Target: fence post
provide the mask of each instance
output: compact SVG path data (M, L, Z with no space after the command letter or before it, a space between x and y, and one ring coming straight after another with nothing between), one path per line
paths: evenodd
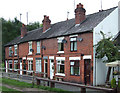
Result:
M86 93L86 88L81 88L81 93Z
M34 72L33 70L33 74L32 83L32 89L34 86Z
M52 81L50 87L53 88L55 87L55 83L53 82Z

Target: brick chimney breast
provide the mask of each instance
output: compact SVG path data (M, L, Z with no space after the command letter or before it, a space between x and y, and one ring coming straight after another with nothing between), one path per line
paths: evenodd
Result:
M25 25L23 24L22 23L21 32L21 38L23 38L27 33L27 29Z
M86 19L86 15L85 14L86 10L83 8L83 4L79 3L76 8L75 11L75 24L79 24L85 20Z
M44 15L44 18L42 22L43 22L43 32L44 32L48 29L50 28L51 19L50 21L49 16Z

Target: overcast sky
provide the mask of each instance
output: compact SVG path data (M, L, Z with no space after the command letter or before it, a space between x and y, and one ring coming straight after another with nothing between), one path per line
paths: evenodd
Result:
M12 21L16 16L19 21L20 19L20 13L22 14L21 17L21 21L26 24L27 24L27 19L26 15L28 11L28 21L31 22L40 21L38 22L42 23L43 17L44 15L48 15L50 17L51 21L51 23L54 23L66 20L67 18L67 11L69 11L69 19L74 18L74 1L75 1L75 8L78 3L82 3L83 4L85 9L86 9L86 14L91 14L97 12L101 9L101 0L5 0L1 0L0 3L1 3L0 8L0 17L2 17L6 19L7 20L11 19ZM113 7L118 6L118 3L120 0L102 0L102 6L103 10L108 9Z

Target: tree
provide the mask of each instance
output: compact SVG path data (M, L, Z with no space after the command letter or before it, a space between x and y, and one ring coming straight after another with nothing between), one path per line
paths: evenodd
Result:
M20 36L21 32L20 30L21 30L22 23L18 20L16 19L18 18L14 18L14 20L8 20L8 21L3 18L0 18L1 21L2 19L2 61L4 61L5 57L5 52L4 45L11 41L15 38L19 36ZM27 25L27 27L28 31L30 31L38 28L43 25L38 23L40 22L33 22L35 23L31 23Z
M103 39L101 40L95 45L96 49L96 58L100 59L106 56L108 58L104 61L102 62L108 62L106 63L114 61L118 59L118 49L114 44L112 40L111 42L111 37L106 38L104 33L101 31L100 32L103 37ZM107 83L109 80L110 73L111 71L111 67L108 68L108 69L106 81Z

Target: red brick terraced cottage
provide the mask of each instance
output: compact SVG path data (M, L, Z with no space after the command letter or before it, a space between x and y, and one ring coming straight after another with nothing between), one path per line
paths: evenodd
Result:
M100 34L99 34L101 30L106 34L110 31L112 35L116 35L118 32L118 12L118 7L116 7L106 10L99 11L99 12L88 15L86 15L86 11L82 4L80 3L76 6L75 13L75 18L53 24L51 24L51 22L50 17L45 15L43 21L43 27L31 31L27 31L26 26L22 24L21 31L21 35L5 45L5 58L6 68L10 68L10 70L6 70L6 73L11 72L12 72L16 73L17 69L25 70L29 70L27 72L25 71L19 71L19 74L24 75L22 74L27 74L32 75L33 71L42 72L47 74L44 75L38 73L34 74L40 77L45 77L51 79L57 79L55 80L62 79L63 81L74 82L83 84L94 85L103 84L105 80L105 75L103 74L107 73L107 71L104 64L101 62L96 62L100 60L95 59L95 48L93 47L101 38ZM114 15L114 21L112 18ZM114 24L116 24L115 28Z

